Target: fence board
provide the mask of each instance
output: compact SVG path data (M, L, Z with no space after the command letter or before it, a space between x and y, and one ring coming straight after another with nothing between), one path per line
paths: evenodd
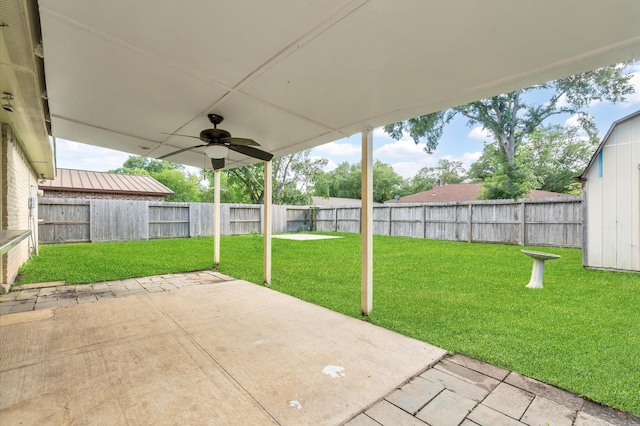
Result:
M425 238L443 240L464 241L468 241L468 206L455 203L439 203L434 205L424 205L425 213L425 229L423 234Z
M242 235L261 232L262 211L260 205L247 205L237 204L235 205L230 205L228 212L228 216L229 233L226 235Z
M311 229L310 226L310 211L309 207L288 206L283 209L284 215L286 221L285 226L286 232L292 232L307 231Z
M280 233L284 232L287 228L287 220L286 211L289 206L281 205L272 205L272 233Z
M148 207L149 223L149 239L163 238L190 237L190 209L188 203L160 203L156 204L149 203Z
M408 206L396 205L390 211L390 216L391 230L390 235L395 236L404 236L422 238L424 234L424 227L425 223L424 218L424 206Z
M333 207L324 207L318 209L316 220L316 230L326 232L333 232L337 231L337 209Z
M392 209L388 206L374 206L373 211L373 233L376 235L391 235L391 215Z
M336 232L355 233L359 233L361 228L360 229L361 207L337 207L336 210Z
M214 207L212 203L189 203L189 236L194 237L208 236L213 235Z
M76 242L86 242L90 241L90 205L88 200L59 200L55 199L41 198L38 205L38 216L41 220L38 227L38 238L40 242L49 243Z
M126 200L96 200L91 200L90 207L90 234L92 242L105 241L123 241L149 239L149 213L148 202L144 201L140 201L134 202Z

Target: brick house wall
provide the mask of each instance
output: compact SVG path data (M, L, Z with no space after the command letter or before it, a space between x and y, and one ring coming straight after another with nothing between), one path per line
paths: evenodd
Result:
M133 194L112 193L108 192L92 192L70 191L48 190L44 189L44 198L51 198L74 199L105 199L128 200L159 201L164 201L164 196L139 195Z
M32 229L34 239L28 237L1 257L1 280L3 284L12 284L21 265L27 261L31 250L32 241L37 241L37 230L30 226L29 197L37 188L38 184L37 177L28 160L21 146L12 134L10 127L6 124L2 124L1 131L1 160L2 164L0 172L1 176L1 222L3 230L23 230ZM37 205L33 211L37 216Z

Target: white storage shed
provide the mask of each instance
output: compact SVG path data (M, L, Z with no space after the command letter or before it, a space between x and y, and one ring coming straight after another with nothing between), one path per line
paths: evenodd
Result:
M640 271L640 110L613 123L582 175L584 200L583 205L583 266L591 268L610 269L629 271Z

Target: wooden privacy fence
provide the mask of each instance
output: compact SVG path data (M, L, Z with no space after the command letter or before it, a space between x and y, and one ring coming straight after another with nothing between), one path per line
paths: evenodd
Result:
M580 197L557 197L559 198L512 201L479 201L448 203L390 204L374 206L374 234L445 240L546 246L581 247L582 237L582 210ZM39 241L43 243L117 241L166 238L208 236L213 234L213 203L170 203L145 201L52 199L40 198L39 203ZM325 207L289 206L273 205L273 233L313 230L360 233L360 206ZM221 204L221 235L238 235L262 232L263 205Z
M443 240L529 245L572 247L580 248L582 243L582 210L580 197L567 196L547 199L525 199L518 201L503 200L407 204L388 204L373 207L374 234ZM360 232L360 207L346 206L344 207L320 207L317 212L315 230L322 231L348 232L355 233Z
M122 241L165 238L209 236L213 235L213 203L172 203L128 200L68 199L39 198L39 242L46 243ZM236 235L262 232L262 205L231 204L221 204L221 235ZM309 229L309 207L273 206L273 232L290 232Z

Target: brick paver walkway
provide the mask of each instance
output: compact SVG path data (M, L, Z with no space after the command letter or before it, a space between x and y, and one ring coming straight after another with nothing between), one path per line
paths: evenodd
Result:
M349 422L348 426L410 425L453 426L509 426L526 425L575 426L640 425L640 419L627 413L597 404L571 393L516 373L460 355L453 355L442 360Z
M457 354L442 360L348 422L347 426L398 426L403 425L458 426L515 426L520 425L539 426L640 426L640 418L624 412L597 404L574 394L507 370ZM0 296L0 315L70 305L151 292L169 291L193 285L206 285L235 279L213 271L201 271L192 273L164 275L81 285L60 286L16 291Z
M65 285L35 289L19 290L12 289L10 293L0 296L0 315L72 305L73 304L84 303L151 292L169 291L189 286L209 284L222 281L230 281L235 279L213 271L200 271L191 273L154 276L79 285Z

